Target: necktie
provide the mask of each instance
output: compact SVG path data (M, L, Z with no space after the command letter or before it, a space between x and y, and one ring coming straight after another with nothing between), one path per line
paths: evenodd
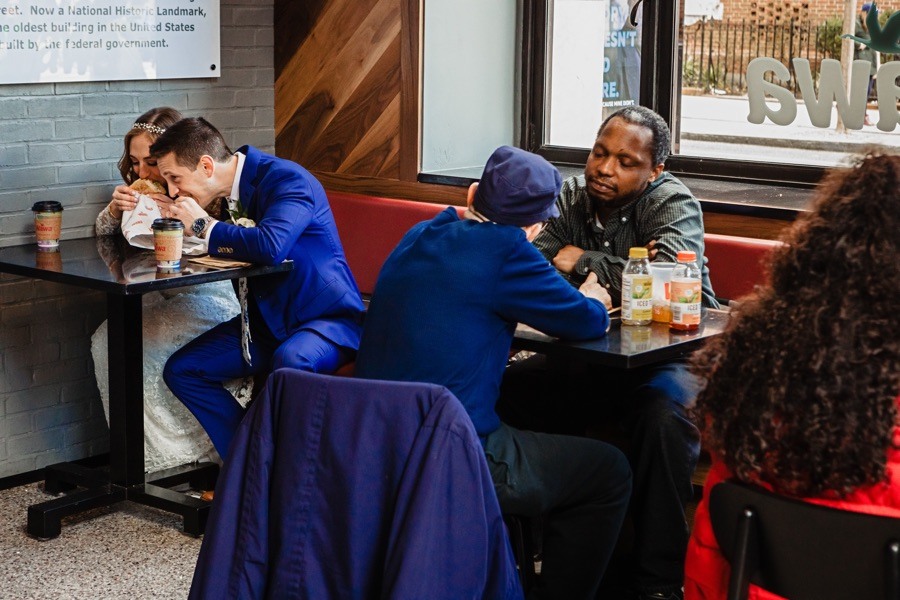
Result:
M250 351L250 347L251 337L249 323L248 298L248 284L246 276L238 279L238 293L241 310L241 340L242 354L245 361L248 365L252 366ZM235 215L241 211L237 200L229 197L225 198L231 222L235 223L237 218Z
M242 335L241 342L243 357L247 364L252 366L249 346L251 341L251 337L249 323L248 300L248 286L246 277L240 277L238 283L239 300L241 308L241 331Z

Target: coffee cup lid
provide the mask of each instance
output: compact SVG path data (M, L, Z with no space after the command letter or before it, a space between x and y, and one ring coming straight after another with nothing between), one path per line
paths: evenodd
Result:
M61 203L56 201L39 201L34 203L32 207L32 211L37 212L59 212L63 210Z
M151 227L155 230L173 230L184 229L184 225L183 222L177 219L165 218L159 218L154 220Z

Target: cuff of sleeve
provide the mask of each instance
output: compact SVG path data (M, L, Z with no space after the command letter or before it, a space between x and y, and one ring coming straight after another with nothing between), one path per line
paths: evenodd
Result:
M584 252L578 260L575 265L575 272L580 275L585 276L589 273L590 267L590 259L588 253Z

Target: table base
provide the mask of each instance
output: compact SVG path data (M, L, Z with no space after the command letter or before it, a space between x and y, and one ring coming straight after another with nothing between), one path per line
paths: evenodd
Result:
M170 488L188 483L191 488L205 490L214 488L219 469L218 464L206 462L181 466L149 474L145 483L131 486L125 486L111 482L107 469L94 469L71 463L59 463L45 468L45 491L54 494L65 493L64 496L28 507L27 533L38 538L53 538L60 535L63 518L127 500L182 515L184 533L200 536L204 533L211 504Z

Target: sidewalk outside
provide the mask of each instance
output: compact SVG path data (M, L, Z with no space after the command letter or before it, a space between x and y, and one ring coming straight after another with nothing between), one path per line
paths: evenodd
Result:
M778 126L767 119L761 125L748 122L749 104L747 97L721 96L682 96L681 132L679 153L689 155L827 166L838 164L848 156L876 144L896 148L900 147L900 124L891 132L883 132L874 126L864 126L862 130L849 130L845 133L836 132L837 112L834 108L830 129L812 126L805 105L799 101L796 120L790 126ZM868 113L873 123L877 123L878 111L870 107Z

